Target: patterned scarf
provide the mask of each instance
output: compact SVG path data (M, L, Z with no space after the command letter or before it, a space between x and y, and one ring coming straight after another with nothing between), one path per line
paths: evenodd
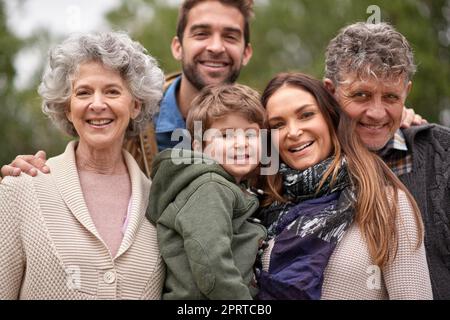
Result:
M303 171L295 170L282 163L280 171L283 177L284 196L292 200L282 204L276 202L260 213L270 222L268 228L270 237L274 238L275 242L270 254L270 264L268 272L264 271L259 272L258 282L260 286L259 299L320 299L321 295L324 271L337 244L342 238L353 221L354 213L355 194L350 182L346 161L342 161L335 183L331 184L331 174L327 179L318 193L317 190L323 175L333 162L333 158L329 158Z

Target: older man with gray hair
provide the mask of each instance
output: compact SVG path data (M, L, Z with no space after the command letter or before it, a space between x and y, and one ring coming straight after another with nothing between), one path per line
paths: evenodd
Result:
M425 243L434 297L436 299L450 299L450 140L450 129L434 124L427 124L406 129L400 129L403 107L412 86L412 79L416 69L412 49L406 38L387 23L372 24L366 23L355 23L344 28L329 43L326 54L325 85L335 96L344 110L356 123L356 132L367 147L380 155L412 193L421 209L425 230Z

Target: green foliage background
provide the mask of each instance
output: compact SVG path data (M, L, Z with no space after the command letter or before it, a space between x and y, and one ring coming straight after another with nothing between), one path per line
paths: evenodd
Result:
M365 21L372 15L366 11L370 5L377 5L381 10L381 20L391 23L408 38L414 49L418 72L415 76L413 90L406 104L431 122L438 122L441 110L450 110L450 0L255 0L255 17L251 25L251 41L254 51L253 59L241 73L240 82L252 86L261 91L272 76L278 72L295 70L309 73L319 78L323 77L325 48L341 27L357 21ZM12 62L15 55L22 48L36 44L44 51L60 39L53 39L45 30L37 30L30 39L18 39L6 28L3 4L4 0L0 1L0 164L9 163L16 155L33 153L40 149L46 150L50 156L60 153L68 139L54 129L40 111L40 99L36 92L40 74L36 74L34 84L29 89L18 92L12 84L15 74ZM133 38L141 42L158 61L167 73L178 71L180 66L172 57L170 50L171 40L175 33L178 1L148 0L122 0L119 7L106 14L112 30L127 30Z

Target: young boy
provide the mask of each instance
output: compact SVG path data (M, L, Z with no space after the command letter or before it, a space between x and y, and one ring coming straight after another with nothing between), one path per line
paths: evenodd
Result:
M147 217L157 225L158 240L162 256L167 266L167 274L163 299L252 299L255 293L251 284L253 276L253 269L260 242L266 238L266 231L262 225L248 221L259 205L257 197L246 190L245 182L253 174L259 163L260 143L259 130L265 127L264 110L255 91L245 86L236 84L210 87L205 88L195 99L187 118L187 127L193 140L192 145L194 151L166 150L159 154L155 159L151 176L152 184Z

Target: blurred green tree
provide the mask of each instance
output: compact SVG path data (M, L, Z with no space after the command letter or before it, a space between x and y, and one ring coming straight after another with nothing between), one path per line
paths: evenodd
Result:
M6 156L10 154L13 150L15 145L19 144L24 140L28 140L29 136L26 130L22 129L16 120L21 112L20 108L18 108L15 95L16 95L13 83L15 75L15 71L13 63L14 57L17 52L22 45L21 41L11 34L6 26L6 22L3 2L0 2L0 48L2 48L0 51L0 117L0 161L4 162Z
M19 51L38 45L41 51L46 51L50 42L48 32L44 30L36 30L33 36L27 39L19 39L7 28L4 1L0 0L0 123L0 165L10 163L17 155L33 153L40 149L46 150L51 155L60 153L67 139L51 125L49 121L42 113L40 107L41 101L37 93L37 87L43 66L39 70L32 78L30 87L19 90L13 85L16 74L14 60Z

